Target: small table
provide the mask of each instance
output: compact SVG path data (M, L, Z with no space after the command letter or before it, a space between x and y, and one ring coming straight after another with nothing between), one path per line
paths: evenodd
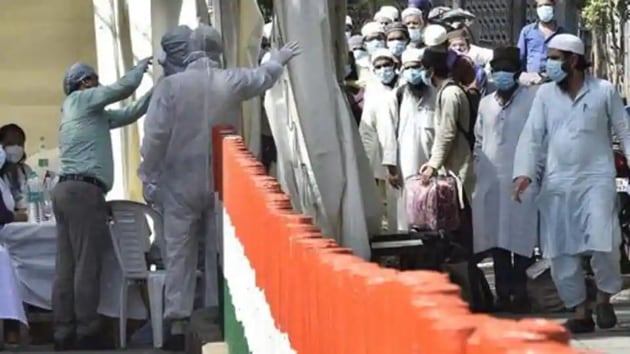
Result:
M48 310L52 310L52 290L55 273L56 245L56 226L55 222L31 223L18 223L6 224L0 231L0 245L4 246L10 257L13 264L22 302ZM114 253L112 243L108 242L103 255L101 278L99 313L112 318L118 318L120 305L120 294L122 283L122 271ZM140 320L147 318L147 310L138 290L132 287L129 292L128 318Z

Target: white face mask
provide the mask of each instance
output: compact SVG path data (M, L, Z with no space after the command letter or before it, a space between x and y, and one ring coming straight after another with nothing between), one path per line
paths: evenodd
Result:
M5 146L4 148L6 155L6 160L9 162L13 163L17 163L21 161L23 159L24 155L24 148L20 146L16 145L13 145L9 146Z

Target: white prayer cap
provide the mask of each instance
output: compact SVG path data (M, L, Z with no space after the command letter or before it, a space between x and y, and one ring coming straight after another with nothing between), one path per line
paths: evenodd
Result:
M371 63L373 64L377 59L382 58L388 58L392 60L392 61L396 61L394 56L389 49L385 48L381 48L377 50L371 55Z
M273 28L273 24L271 21L263 26L263 37L270 39L271 37L272 32Z
M548 44L548 48L574 53L580 55L585 55L585 47L583 41L578 37L572 34L558 34L551 39Z
M400 15L399 11L396 7L392 6L382 6L379 11L381 13L387 15L388 18L392 18L393 22L399 19L399 15Z
M345 25L347 26L351 26L353 25L353 21L351 17L350 16L346 16L345 21Z
M421 62L424 53L424 49L412 48L407 48L403 53L401 59L403 66L405 63L414 62Z
M373 21L377 21L380 19L384 19L382 18L389 20L390 22L394 22L395 20L395 18L386 12L379 11L377 12L376 12L373 19L375 20Z
M446 42L448 38L446 29L442 26L433 24L434 25L429 25L424 29L423 34L423 39L426 46L435 46L440 45Z
M384 31L381 25L377 22L367 22L362 28L361 33L363 37L366 37L370 35L379 34L384 34Z
M401 18L404 20L406 17L411 16L417 16L422 18L423 14L421 10L417 8L413 7L408 7L410 8L406 8L402 13Z

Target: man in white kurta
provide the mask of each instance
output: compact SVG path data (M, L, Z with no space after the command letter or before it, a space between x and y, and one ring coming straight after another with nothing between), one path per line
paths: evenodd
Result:
M407 178L417 175L421 166L426 163L429 159L435 133L434 124L434 115L436 94L434 89L422 81L421 72L423 49L409 48L402 54L403 74L406 84L391 94L388 98L384 99L380 116L386 117L380 130L383 137L383 157L382 164L387 168L390 187L389 191L396 200L396 218L395 223L397 231L407 231L409 226L407 222L404 205L404 184Z
M529 308L526 287L526 270L533 262L532 255L538 239L538 225L537 208L534 202L537 188L529 188L524 195L520 204L512 199L512 179L514 156L518 140L527 119L537 88L518 85L517 78L520 73L519 50L515 47L502 47L494 49L494 58L491 62L492 77L497 88L496 92L485 97L481 100L475 127L474 168L476 179L472 200L474 252L478 254L489 251L493 257L497 298L496 307L500 311L527 312Z
M394 195L385 184L386 174L385 168L382 164L382 148L385 136L383 132L384 126L388 126L387 117L379 113L385 103L385 99L390 93L396 89L399 78L397 73L398 69L395 58L389 49L383 48L374 52L371 57L372 73L375 79L368 82L365 89L364 98L364 105L359 128L360 137L370 163L374 177L381 190L384 194L383 197L387 199L387 204L386 217L388 221L388 229L393 232L392 227L395 223L396 208L395 198L389 196Z
M517 200L523 198L531 182L535 179L537 158L546 157L541 188L537 201L540 209L541 245L544 256L550 259L552 276L559 293L567 308L576 307L575 317L566 322L566 327L573 333L594 332L593 309L587 298L581 262L583 256L590 256L598 291L595 309L597 326L604 329L615 327L617 320L609 298L621 290L619 245L621 240L616 201L615 169L612 150L611 128L622 143L626 157L630 159L630 120L624 109L621 98L611 83L586 75L585 71L588 66L584 58L584 45L578 37L568 34L559 34L550 39L546 72L553 82L541 85L534 101L528 120L518 143L514 169L514 196Z

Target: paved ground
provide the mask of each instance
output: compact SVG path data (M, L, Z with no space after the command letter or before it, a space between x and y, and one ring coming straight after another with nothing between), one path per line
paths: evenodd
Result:
M624 283L625 290L616 296L613 300L618 317L619 325L615 329L604 331L598 331L592 334L576 336L571 344L576 348L594 350L598 353L605 354L630 354L630 277L626 277ZM494 277L492 273L490 263L484 263L482 266L491 286L494 287ZM555 316L543 315L533 315L530 317L539 317L548 318L563 322L568 318L568 315Z

